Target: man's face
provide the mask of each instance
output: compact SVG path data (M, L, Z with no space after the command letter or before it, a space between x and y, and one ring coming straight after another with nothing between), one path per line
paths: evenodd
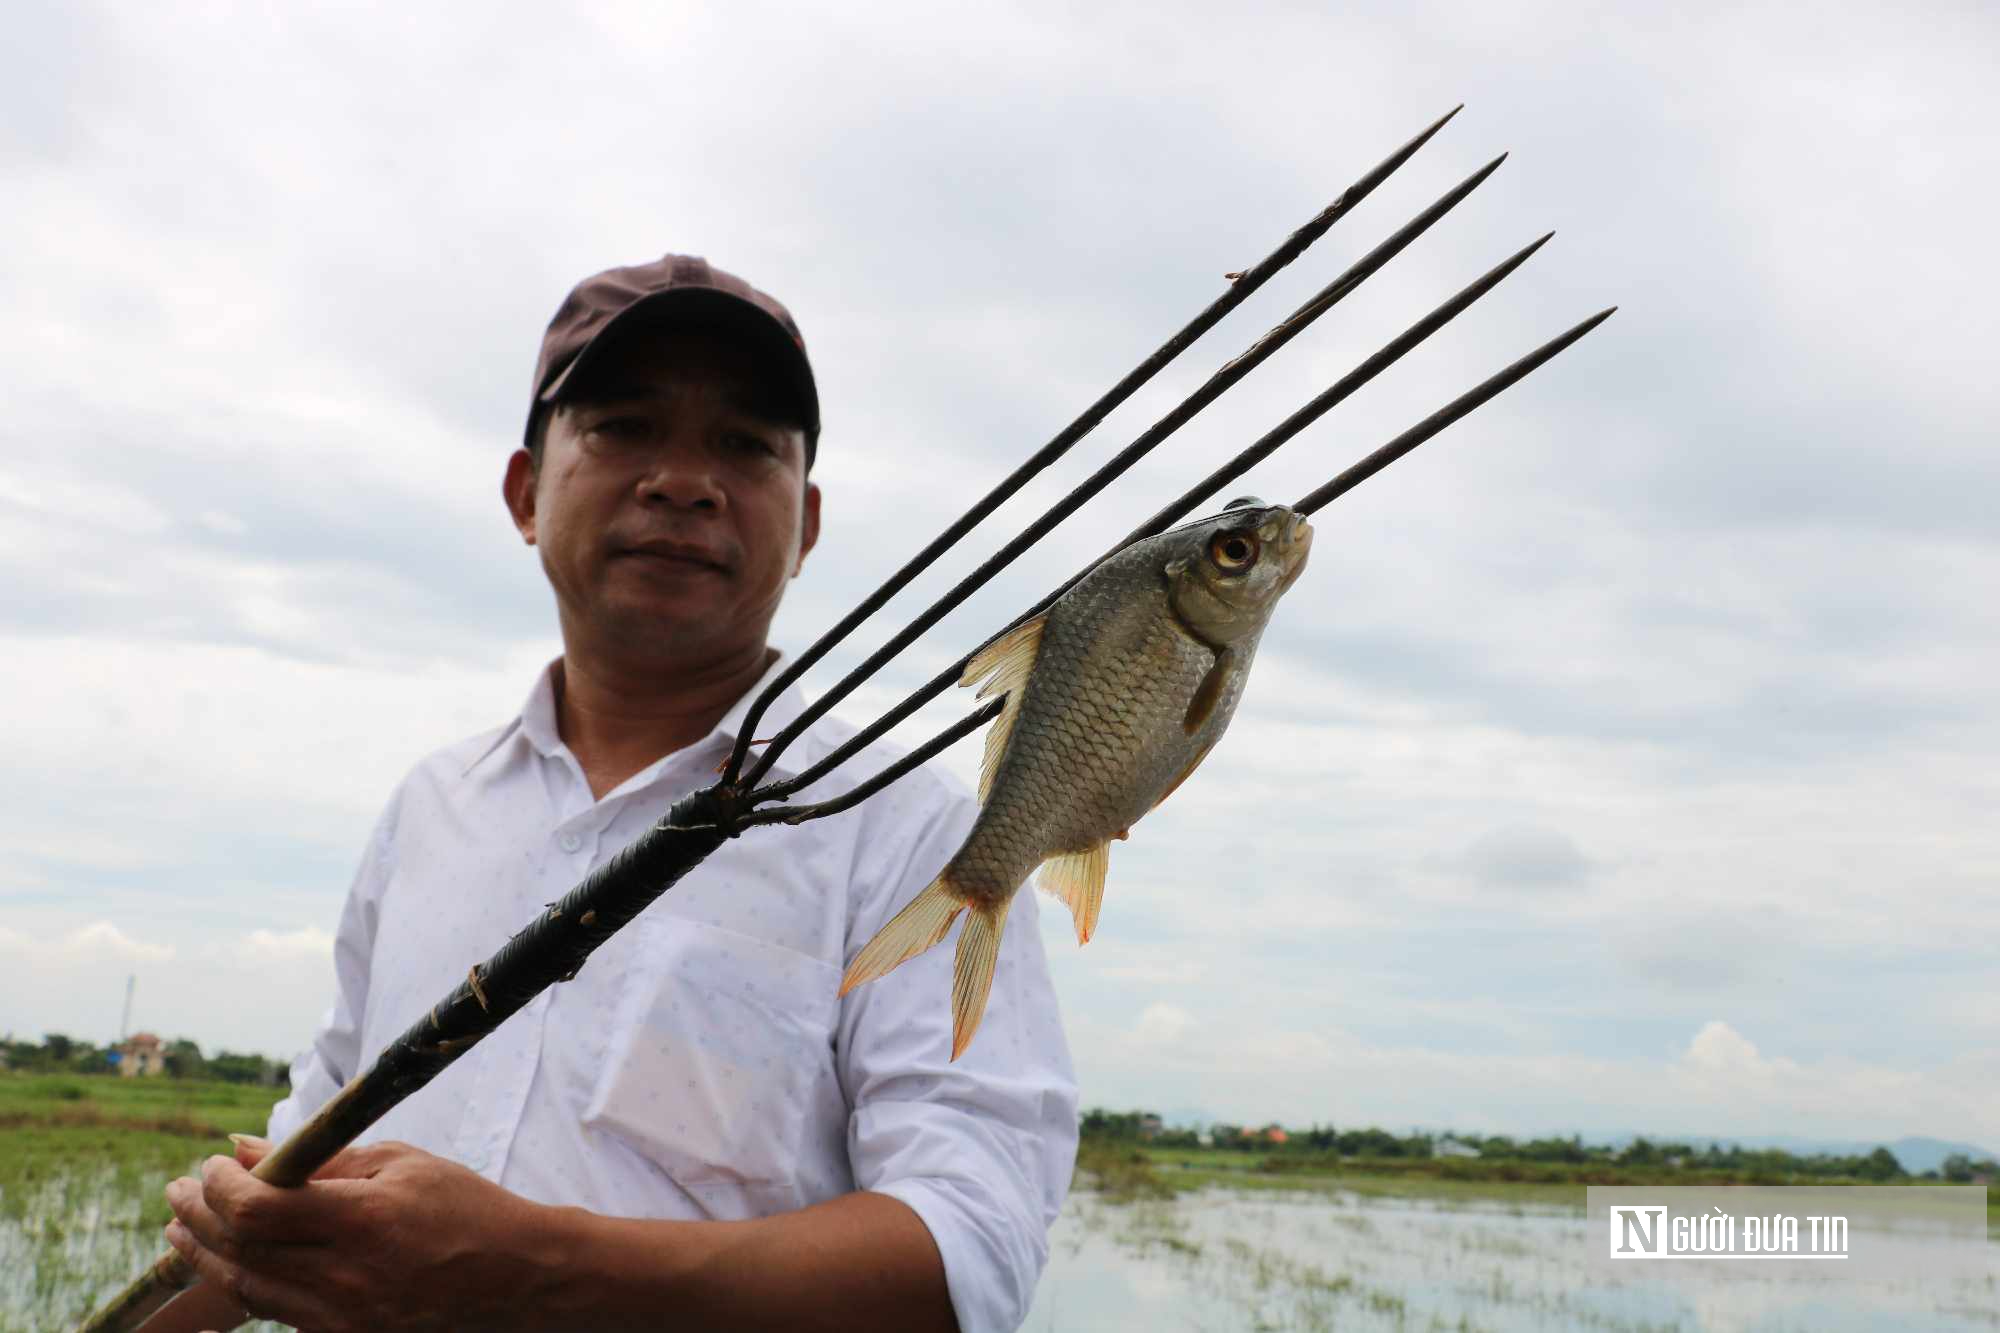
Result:
M540 552L571 652L588 648L626 666L718 664L761 648L786 585L816 541L819 523L819 490L805 481L804 435L757 410L767 397L757 361L732 341L683 332L657 331L630 334L551 417L538 468L523 450L510 460L504 492L518 529Z

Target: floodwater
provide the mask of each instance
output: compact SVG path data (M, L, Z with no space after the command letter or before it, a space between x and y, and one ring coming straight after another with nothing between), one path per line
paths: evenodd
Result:
M1113 1204L1088 1191L1074 1191L1052 1234L1050 1261L1025 1328L1030 1333L1269 1333L1392 1330L1396 1333L1514 1333L1518 1330L1575 1329L1619 1333L1757 1333L1896 1330L2000 1333L2000 1282L1990 1266L1954 1281L1829 1282L1789 1267L1743 1265L1709 1282L1606 1278L1588 1268L1582 1213L1520 1204L1399 1199L1333 1192L1207 1190L1167 1200ZM66 1327L160 1252L158 1227L142 1222L133 1183L108 1172L46 1182L0 1209L0 1333Z
M1332 1193L1210 1190L1169 1200L1110 1204L1087 1192L1075 1192L1052 1233L1050 1261L1025 1328L1030 1333L1204 1333L1209 1330L1458 1332L1570 1329L1625 1333L1871 1333L1875 1330L2000 1330L2000 1287L1990 1264L1951 1280L1833 1281L1800 1265L1738 1265L1704 1277L1604 1276L1588 1265L1585 1220L1580 1211L1502 1203L1438 1202Z
M79 1171L38 1183L12 1196L0 1195L0 1333L37 1333L70 1328L163 1253L165 1244L158 1223L143 1218L148 1200L156 1200L168 1177L164 1172L128 1173L109 1168L97 1172ZM254 1333L275 1333L277 1325L255 1323L244 1326Z

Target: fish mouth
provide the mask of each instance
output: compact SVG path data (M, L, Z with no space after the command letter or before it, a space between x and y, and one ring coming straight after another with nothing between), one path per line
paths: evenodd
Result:
M1308 562L1314 533L1312 526L1304 514L1293 513L1283 536L1282 554L1288 565L1279 590L1281 594L1289 590L1302 574Z

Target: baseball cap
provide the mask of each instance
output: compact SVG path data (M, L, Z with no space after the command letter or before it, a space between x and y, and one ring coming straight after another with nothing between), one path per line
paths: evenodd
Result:
M699 256L668 254L652 263L610 269L583 280L569 293L547 327L538 358L528 428L531 433L537 412L562 400L565 390L620 336L640 327L673 326L725 330L741 337L769 369L793 405L804 433L808 468L814 460L821 420L815 382L797 324L783 304L739 277L716 268Z

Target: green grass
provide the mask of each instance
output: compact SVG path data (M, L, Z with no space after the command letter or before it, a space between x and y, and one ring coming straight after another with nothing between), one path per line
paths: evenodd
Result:
M45 1119L91 1107L102 1120L124 1122L172 1120L201 1126L226 1125L225 1133L261 1130L271 1106L284 1094L284 1089L204 1080L178 1080L166 1077L121 1078L114 1076L0 1073L0 1129L25 1121Z
M130 1277L163 1245L158 1233L170 1215L161 1192L168 1179L193 1171L204 1157L229 1151L228 1132L261 1133L281 1089L169 1078L0 1074L0 1247L10 1271L0 1275L0 1331L68 1326Z

